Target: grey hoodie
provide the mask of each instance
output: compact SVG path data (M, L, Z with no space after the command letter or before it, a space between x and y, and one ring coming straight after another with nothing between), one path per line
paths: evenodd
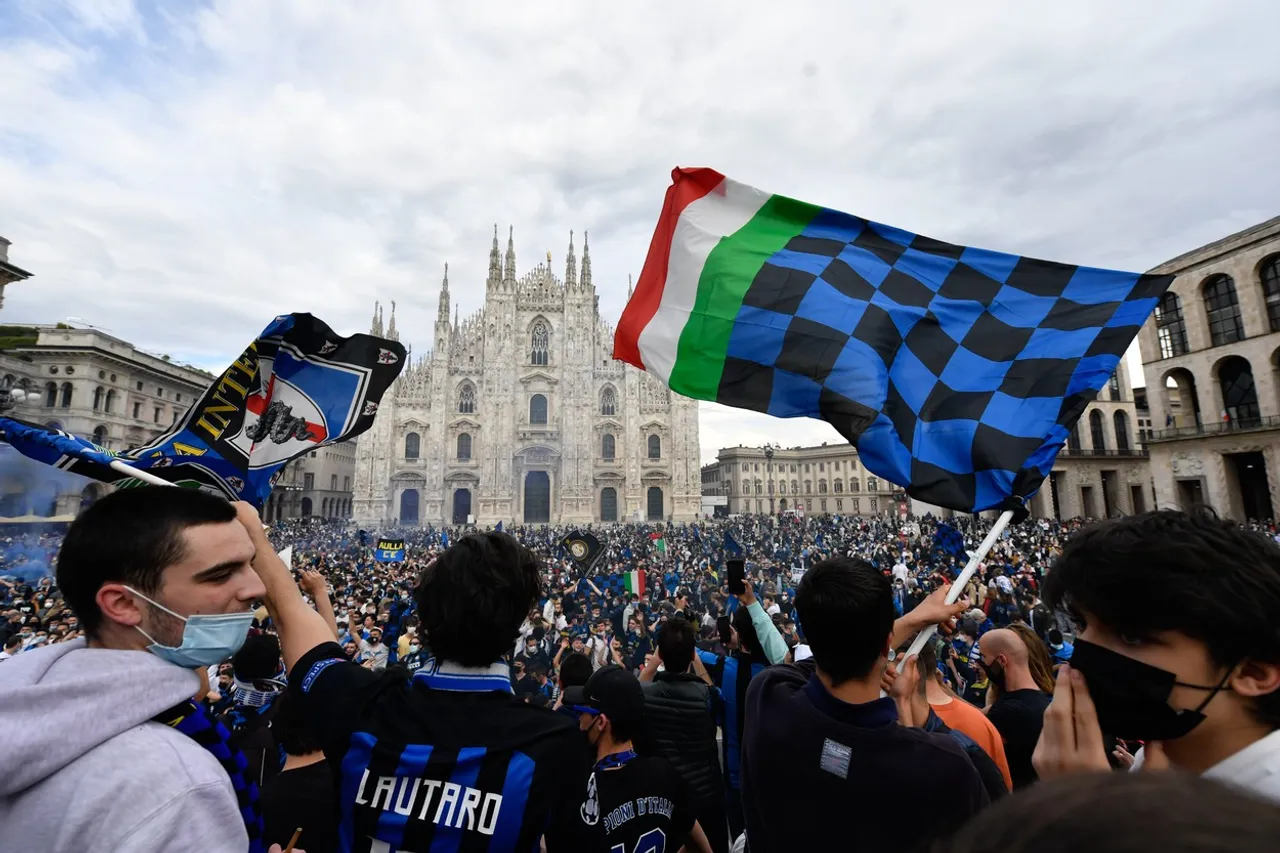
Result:
M22 653L0 664L0 849L39 853L134 853L168 851L246 851L248 842L231 782L215 758L186 735L150 719L197 693L199 676L144 651L89 649L80 639Z

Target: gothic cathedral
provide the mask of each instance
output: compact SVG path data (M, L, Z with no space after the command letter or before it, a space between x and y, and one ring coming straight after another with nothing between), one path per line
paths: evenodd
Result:
M411 361L384 399L373 427L358 439L353 509L357 524L367 527L466 524L565 524L693 520L700 511L700 458L697 402L673 393L649 374L611 359L614 327L600 318L585 233L580 275L571 236L563 282L552 273L550 260L517 279L512 234L503 261L495 225L483 309L465 320L451 319L447 264L442 286L432 352ZM396 338L394 308L385 332L380 309L376 309L372 333Z

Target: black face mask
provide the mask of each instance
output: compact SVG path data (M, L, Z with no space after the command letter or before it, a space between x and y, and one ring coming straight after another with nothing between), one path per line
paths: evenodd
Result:
M983 664L983 668L986 672L991 683L1002 693L1006 692L1006 675L1004 667L996 661L993 660L990 664Z
M1100 728L1105 733L1124 740L1157 741L1175 740L1188 734L1206 718L1202 711L1225 686L1233 670L1233 666L1216 686L1195 685L1178 682L1175 674L1078 638L1069 665L1082 673L1096 709ZM1174 686L1209 691L1208 697L1194 709L1176 709L1168 703Z

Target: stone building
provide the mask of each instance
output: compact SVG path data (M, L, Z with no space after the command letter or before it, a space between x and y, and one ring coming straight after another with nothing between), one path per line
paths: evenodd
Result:
M1153 429L1148 440L1156 502L1159 508L1184 508L1203 503L1232 518L1272 518L1280 495L1280 330L1280 216L1174 258L1151 271L1178 276L1139 336Z
M671 392L656 378L612 359L614 329L600 318L585 234L580 273L571 235L563 280L552 274L551 257L517 278L513 236L509 234L505 256L501 255L495 226L482 309L466 319L450 318L450 292L446 265L431 352L410 362L383 400L373 428L357 440L354 515L361 526L447 524L574 523L695 519L700 512L698 403ZM375 311L372 333L396 337L394 309L384 333L381 310Z
M9 262L8 251L11 242L4 237L0 237L0 309L3 308L5 287L9 284L19 282L31 277L31 273Z
M869 472L860 464L856 447L843 443L806 447L736 447L720 449L716 462L701 468L704 495L724 495L728 500L728 512L732 514L777 513L800 510L812 515L886 515L898 511L898 502L905 497L897 487Z
M1126 364L1123 359L1107 385L1081 416L1058 455L1050 475L1029 503L1032 516L1050 518L1103 518L1139 513L1153 508L1147 452L1138 433L1140 420Z

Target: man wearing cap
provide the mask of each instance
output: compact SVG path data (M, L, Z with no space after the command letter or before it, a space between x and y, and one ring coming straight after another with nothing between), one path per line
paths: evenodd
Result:
M666 849L666 839L672 839L671 847L712 853L708 840L695 818L692 796L676 769L662 757L637 755L633 743L643 724L644 693L636 677L617 665L606 665L595 672L583 687L566 688L563 702L579 715L579 727L597 753L580 814L584 822L603 831L601 851Z

